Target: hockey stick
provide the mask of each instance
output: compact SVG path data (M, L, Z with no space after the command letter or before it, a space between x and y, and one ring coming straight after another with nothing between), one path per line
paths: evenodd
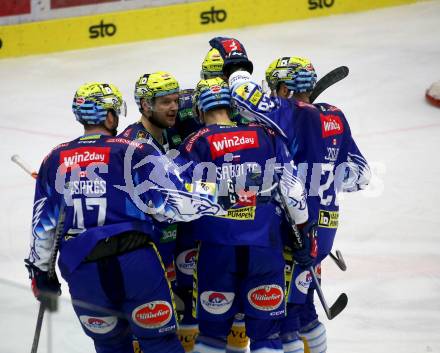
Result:
M341 66L334 69L321 78L316 84L309 98L311 104L313 103L318 96L325 90L329 87L347 77L349 73L349 68L346 66Z
M37 178L38 174L37 172L32 170L21 158L19 155L15 154L11 156L11 161L18 165L20 167L27 173L32 177L35 179Z
M55 231L55 239L53 247L51 252L48 273L48 278L53 278L55 275L56 260L57 258L61 237L63 232L65 216L64 206L64 202L62 202L59 213L59 215ZM44 315L46 308L45 304L40 303L39 312L36 325L31 353L37 353L38 346ZM58 297L55 295L49 295L51 301L51 306L50 311L54 311L57 310L57 305Z
M334 261L339 268L343 271L346 271L347 267L344 259L340 250L336 250L336 255L335 255L331 252L330 251L330 256Z
M344 293L340 294L336 301L335 301L331 307L329 307L326 301L324 296L318 279L317 278L313 265L308 268L312 276L313 281L315 285L318 296L328 319L331 320L344 310L348 302L348 296ZM303 243L298 229L293 219L293 215L291 214L286 202L285 197L281 189L280 182L278 182L278 191L285 213L292 228L294 236L293 240L293 244L296 249L300 249L303 248ZM276 177L278 177L275 172Z
M56 260L59 248L60 241L64 226L65 213L64 210L64 203L63 201L60 207L58 219L57 224L55 230L55 238L53 247L51 252L49 265L48 272L48 277L52 279L55 275ZM42 325L46 308L45 304L40 303L39 308L32 346L31 353L35 353L37 352ZM23 161L19 155L15 154L11 157L11 161L18 165L20 167L33 178L36 179L38 175L38 173L34 171ZM57 296L50 296L50 300L52 301L50 311L56 310L57 306Z
M341 66L334 69L328 73L317 82L309 98L311 104L313 103L318 96L325 90L334 84L340 81L349 75L349 68L346 66ZM336 255L330 252L330 256L336 264L342 271L346 271L347 267L345 262L340 251L336 249Z

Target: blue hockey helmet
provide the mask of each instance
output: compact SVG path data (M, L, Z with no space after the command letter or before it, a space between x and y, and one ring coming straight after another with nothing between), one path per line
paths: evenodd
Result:
M231 96L228 85L223 79L219 77L213 78L200 80L197 85L194 95L194 105L196 105L200 111L205 112L215 109L222 108L227 108L231 107Z

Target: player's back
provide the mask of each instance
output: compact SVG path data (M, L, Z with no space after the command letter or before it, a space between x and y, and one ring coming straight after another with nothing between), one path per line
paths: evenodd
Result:
M294 123L295 137L290 145L290 150L295 163L298 167L298 174L303 181L308 195L308 203L310 212L317 212L321 209L334 211L338 210L337 194L339 185L344 177L347 158L347 145L352 140L349 126L342 111L336 107L326 103L310 104L292 100L295 108L293 117Z
M90 252L99 240L107 238L129 231L138 231L155 237L156 235L151 218L143 213L133 201L133 195L128 190L124 191L119 188L128 185L133 185L133 180L138 177L132 167L141 157L146 145L135 142L130 145L130 140L100 135L86 135L72 141L57 146L44 161L39 173L38 182L41 188L45 188L54 195L53 199L57 205L61 205L64 197L58 193L64 193L65 210L64 234L60 250L60 266L65 266L70 271Z
M276 205L272 199L271 192L261 196L251 192L253 186L260 191L265 187L264 170L267 161L276 157L276 151L273 132L254 124L249 125L210 125L201 129L186 140L182 146L181 151L184 157L197 163L202 162L211 162L210 166L215 167L214 178L204 180L216 182L220 190L232 185L240 189L237 185L246 183L247 192L242 192L236 205L229 209L227 215L222 217L206 217L193 222L191 227L193 230L195 239L216 243L232 245L246 245L279 246L279 228L280 217L276 210ZM271 186L274 180L270 179L269 185ZM212 171L208 175L213 175Z

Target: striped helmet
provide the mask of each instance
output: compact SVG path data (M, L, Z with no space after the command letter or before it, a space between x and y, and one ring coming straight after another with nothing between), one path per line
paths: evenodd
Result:
M105 121L108 110L112 110L117 115L126 115L126 105L118 88L112 84L93 82L84 84L77 90L73 99L72 109L77 121L83 124L96 125Z
M312 64L308 59L299 57L282 57L275 60L270 64L265 73L266 80L272 90L276 90L279 83L284 83L291 92L298 93L309 92L313 90L317 80L317 76L314 68Z
M203 79L199 81L195 90L194 97L193 96L194 105L197 105L198 109L204 112L215 109L225 107L231 107L231 96L228 85L221 77L217 77L215 78L207 79L205 80Z

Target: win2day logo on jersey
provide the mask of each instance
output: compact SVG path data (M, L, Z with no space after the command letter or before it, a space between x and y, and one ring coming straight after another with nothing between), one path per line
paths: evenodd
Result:
M254 148L258 148L259 146L258 136L256 131L237 131L235 132L221 133L212 135L207 137L210 145L210 149L212 158L215 159L223 156L227 153L232 153L241 150Z
M321 114L320 117L321 120L322 136L324 138L335 135L339 135L343 133L344 131L344 126L340 117L336 115L325 115Z
M67 170L71 168L86 167L93 163L103 163L108 164L110 157L110 147L81 147L62 151L60 153L60 158L59 163L64 166Z

